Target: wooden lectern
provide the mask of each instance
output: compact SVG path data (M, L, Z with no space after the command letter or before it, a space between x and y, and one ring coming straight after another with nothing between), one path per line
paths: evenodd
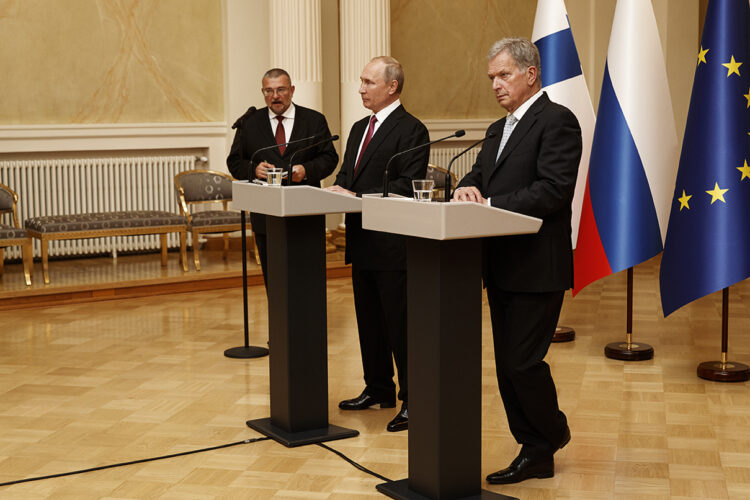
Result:
M507 496L481 489L481 357L482 260L481 237L533 233L539 230L542 220L474 203L422 203L407 199L364 197L362 206L363 228L409 236L407 246L409 424L409 479L377 485L378 491L395 499L512 499Z
M236 180L233 184L233 207L267 215L269 332L270 354L269 362L270 380L270 417L246 421L249 427L289 447L357 436L359 431L328 424L327 324L325 240L325 213L358 212L362 209L360 199L307 186L264 186Z

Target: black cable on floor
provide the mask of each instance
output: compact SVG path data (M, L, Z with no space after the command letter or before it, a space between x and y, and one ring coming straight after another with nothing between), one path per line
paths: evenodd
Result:
M30 478L0 483L0 487L22 483L67 476L102 470L118 467L143 463L159 460L194 454L209 451L262 441L271 439L267 437L260 437L206 448L167 455L107 465L74 471L44 476Z
M341 452L334 449L322 443L316 443L321 447L337 455L353 466L357 469L373 476L386 482L392 482L394 481L381 475L375 472L368 469L349 458Z

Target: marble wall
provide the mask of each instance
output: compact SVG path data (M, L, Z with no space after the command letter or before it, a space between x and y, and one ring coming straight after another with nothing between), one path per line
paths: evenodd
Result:
M424 119L451 119L490 118L498 116L499 109L488 84L486 54L493 42L505 36L531 36L536 6L536 1L518 0L391 0L391 52L405 67L405 84L402 100L409 111Z
M172 123L215 122L224 121L222 3L217 0L0 0L0 67L5 68L0 83L0 125L123 123Z
M406 74L405 92L401 99L412 113L425 120L495 119L506 114L495 102L486 74L487 70L486 54L493 41L506 36L531 37L537 1L530 0L391 0L391 37L392 55L403 63ZM699 14L705 11L706 0L651 0L660 34L668 75L678 137L682 138L688 109L702 18ZM595 111L598 103L616 0L564 0Z

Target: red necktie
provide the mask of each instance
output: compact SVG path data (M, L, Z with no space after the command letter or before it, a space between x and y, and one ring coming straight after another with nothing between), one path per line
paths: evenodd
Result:
M369 127L357 160L354 171L355 175L361 159L373 135L374 131L375 124L377 121L376 115L373 115L370 120Z
M286 137L285 130L283 124L283 116L276 116L275 118L279 121L276 129L275 138L276 144L284 144L286 141ZM282 156L285 152L286 146L279 146L279 151Z

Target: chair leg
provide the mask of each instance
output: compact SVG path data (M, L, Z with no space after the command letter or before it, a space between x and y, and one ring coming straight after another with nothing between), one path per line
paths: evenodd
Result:
M168 262L167 257L167 233L162 233L158 236L160 236L161 256L161 266L166 268Z
M227 261L228 257L229 245L229 233L223 233L223 240L224 244L223 251L223 261Z
M179 234L180 240L180 260L182 264L183 269L184 273L188 271L187 258L187 253L186 249L187 243L186 230L182 230Z
M41 246L42 261L43 271L43 277L45 285L48 285L50 282L49 276L48 253L48 241L42 237L40 246Z
M198 242L199 238L199 234L193 229L191 240L192 238L193 255L196 271L200 271L200 264L198 252L199 250L199 244Z
M4 273L4 247L0 247L0 275L1 277Z
M33 272L33 263L32 242L30 238L22 246L22 256L24 271L25 282L27 286L31 286L32 283L31 280Z

